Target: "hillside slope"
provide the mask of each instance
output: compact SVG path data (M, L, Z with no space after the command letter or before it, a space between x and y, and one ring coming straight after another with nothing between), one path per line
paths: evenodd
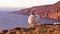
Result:
M0 34L60 34L60 25L56 24L57 25L49 24L42 24L39 26L30 27L28 26L30 28L24 28L16 27L10 30L4 30L0 31Z
M51 19L58 20L60 21L60 1L56 3L51 5L46 5L40 6L36 6L29 8L22 9L21 11L17 11L13 12L13 14L17 14L28 15L32 13L34 10L35 12L35 14L39 14L41 18L47 18Z

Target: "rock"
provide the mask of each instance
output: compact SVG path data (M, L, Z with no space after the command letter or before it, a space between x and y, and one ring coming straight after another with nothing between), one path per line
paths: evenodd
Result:
M53 19L57 21L58 21L58 17L60 17L60 1L54 4L48 5L36 6L30 8L26 8L19 11L15 11L11 13L16 14L22 15L20 14L25 15L30 15L34 10L35 12L35 14L39 14L41 18L46 18ZM59 18L59 20L60 20L60 19Z

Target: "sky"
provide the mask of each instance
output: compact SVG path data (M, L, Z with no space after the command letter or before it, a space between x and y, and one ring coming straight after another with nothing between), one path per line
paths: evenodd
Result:
M60 0L0 0L0 7L29 7L41 5L53 4L59 1Z

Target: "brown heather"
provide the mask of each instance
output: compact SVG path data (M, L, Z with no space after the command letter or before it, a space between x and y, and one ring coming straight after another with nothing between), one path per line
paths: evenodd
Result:
M28 27L30 26L21 28L20 27L16 27L10 30L2 30L0 33L1 34L60 34L60 25L58 24L52 25L54 24L43 24L39 25L37 27L37 25L33 27Z

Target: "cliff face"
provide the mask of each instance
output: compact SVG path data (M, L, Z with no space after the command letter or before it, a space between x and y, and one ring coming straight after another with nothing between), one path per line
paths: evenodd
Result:
M60 1L52 5L48 8L42 11L47 11L44 13L47 13L47 18L55 19L58 20L60 16Z
M42 6L35 6L30 8L26 8L19 11L14 11L13 14L18 14L22 15L20 14L25 15L30 15L34 10L36 14L36 11L38 11L38 12L45 9L49 7L51 5L44 5Z
M60 1L54 4L50 5L37 6L29 8L23 9L20 11L16 11L12 13L17 14L19 14L28 15L32 13L34 10L35 12L35 14L39 14L41 18L47 18L56 20L60 20L59 17L60 19Z

